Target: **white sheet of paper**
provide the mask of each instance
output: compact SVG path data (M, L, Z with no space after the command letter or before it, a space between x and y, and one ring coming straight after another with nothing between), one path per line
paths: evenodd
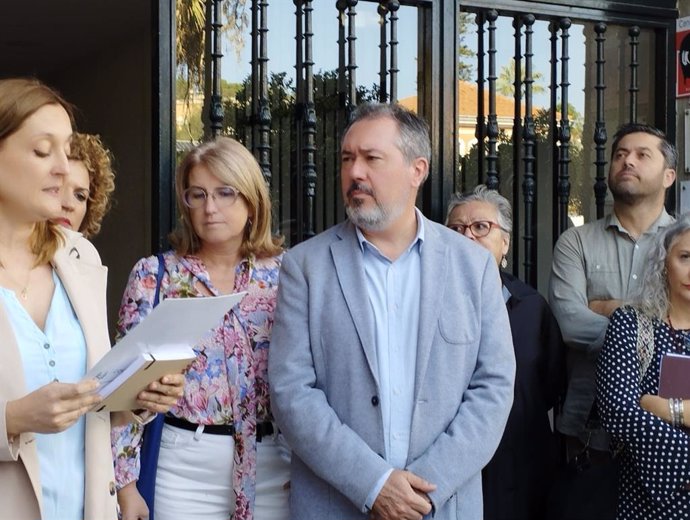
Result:
M164 299L153 309L149 315L123 337L110 351L87 372L84 379L96 378L102 381L111 380L141 354L146 353L167 358L176 351L184 351L188 348L199 343L211 330L219 325L223 317L245 296L246 292L235 293L235 294L209 297Z

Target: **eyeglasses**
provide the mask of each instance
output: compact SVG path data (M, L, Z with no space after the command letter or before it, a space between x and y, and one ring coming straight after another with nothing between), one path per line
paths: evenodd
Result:
M483 220L477 221L468 224L459 224L449 225L448 227L459 233L464 235L466 230L469 228L472 235L476 238L481 238L488 235L492 228L497 228L503 231L506 231L499 224L491 221Z
M212 199L218 208L228 207L234 204L240 195L240 192L235 188L231 186L221 186L214 189L211 194ZM210 194L204 188L198 187L189 187L183 193L183 200L186 206L193 209L199 208L205 205Z

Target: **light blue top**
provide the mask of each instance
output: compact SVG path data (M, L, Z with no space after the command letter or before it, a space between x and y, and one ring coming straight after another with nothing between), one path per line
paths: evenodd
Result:
M14 331L21 355L27 389L29 393L55 380L70 383L78 382L85 375L86 361L86 345L83 332L59 277L53 272L55 288L45 325L45 331L40 330L19 301L13 291L0 287L0 296L5 306ZM84 509L84 477L85 421L83 416L71 427L58 434L35 434L40 466L40 474L43 496L43 520L82 520Z
M387 258L357 230L358 238L362 249L368 296L374 318L377 361L378 361L379 397L383 422L385 458L393 468L404 469L407 463L414 399L414 388L419 324L421 289L421 249L424 238L423 220L417 216L417 234L406 251L393 262ZM381 476L367 498L366 504L370 509L393 469Z

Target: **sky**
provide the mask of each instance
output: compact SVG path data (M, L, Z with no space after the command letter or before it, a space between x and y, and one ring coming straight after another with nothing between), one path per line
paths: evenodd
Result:
M282 0L270 3L268 10L268 51L270 72L288 72L288 77L295 78L295 7L293 2ZM356 74L357 84L369 87L378 82L380 25L375 3L359 2L356 9L356 62L358 66ZM416 94L417 56L417 8L402 6L399 11L398 34L398 99ZM314 34L313 41L314 72L337 69L338 56L338 14L333 2L314 2L313 21ZM585 49L582 25L574 25L570 28L569 53L569 100L581 114L584 110L584 55ZM239 49L228 41L224 43L224 56L221 68L222 78L232 82L240 82L250 73L251 45L247 32L244 48ZM534 45L533 70L543 75L543 86L548 87L550 66L550 45L547 21L537 21L534 26ZM514 31L511 18L499 17L496 30L497 72L513 59ZM470 24L470 31L465 38L465 42L471 49L476 50L476 26ZM535 94L534 101L535 106L549 106L549 92L546 88L544 94ZM476 71L476 58L472 58L474 66ZM488 49L488 39L484 45Z

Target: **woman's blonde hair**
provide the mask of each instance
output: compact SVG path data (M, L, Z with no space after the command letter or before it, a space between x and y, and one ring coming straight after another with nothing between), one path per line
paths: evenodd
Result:
M236 188L247 203L249 214L245 235L239 252L244 258L251 254L259 258L273 256L282 252L283 238L271 235L271 204L268 187L256 159L244 146L235 140L227 137L219 137L214 140L202 144L189 151L176 170L175 186L177 207L180 218L177 228L169 237L177 255L195 254L201 247L200 240L191 223L189 208L184 203L184 191L189 187L189 176L193 168L202 164L220 181Z
M100 231L102 220L111 205L111 196L115 188L114 180L115 176L112 167L112 155L102 142L98 135L74 133L71 142L70 160L80 161L88 172L89 180L89 195L85 215L79 230L87 238L92 238Z
M65 109L73 126L74 121L72 105L67 102L54 90L35 79L29 78L13 78L0 80L0 148L4 145L6 140L20 128L28 118L45 105L58 105ZM37 265L45 263L52 259L56 251L63 244L63 237L59 225L48 221L36 223L30 239L31 250L37 256ZM22 171L16 174L21 175Z

